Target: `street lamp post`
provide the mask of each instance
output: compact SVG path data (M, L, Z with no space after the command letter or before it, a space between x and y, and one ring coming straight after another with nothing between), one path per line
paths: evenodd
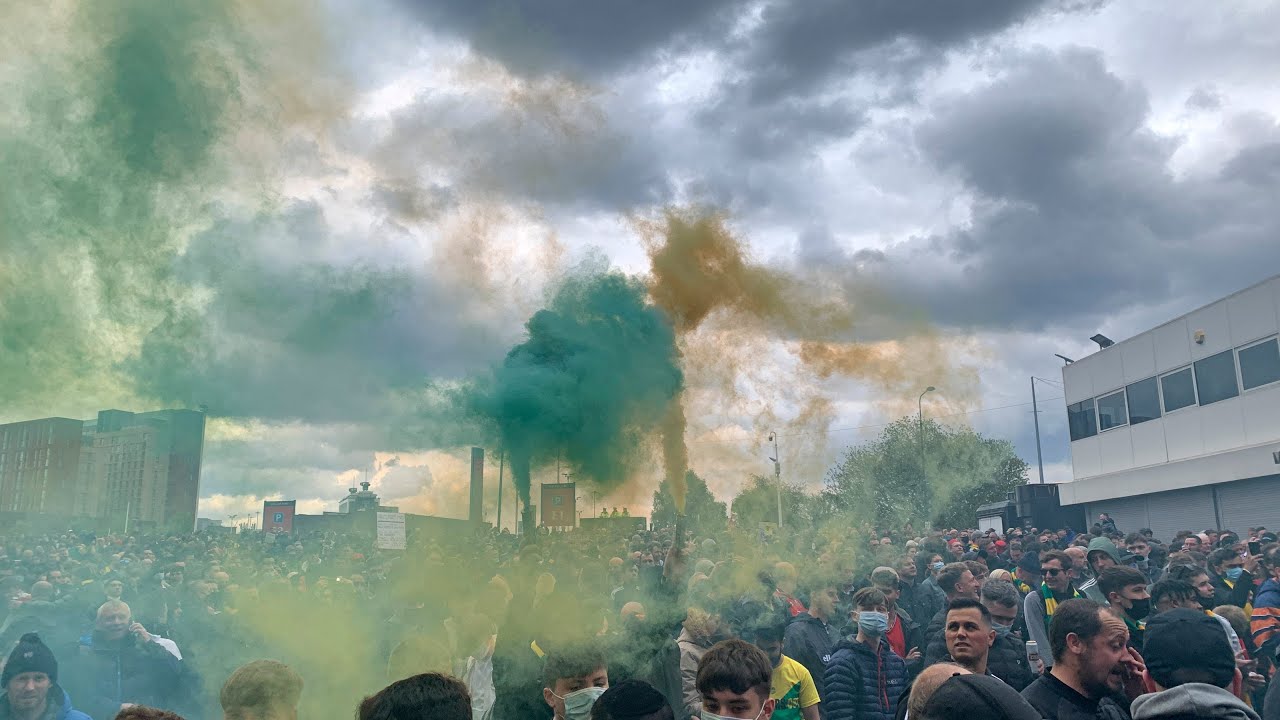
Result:
M937 389L933 386L928 386L920 395L918 399L919 446L920 466L922 479L927 480L927 472L925 464L925 454L924 431L922 406L923 396Z
M771 431L768 439L774 444L774 455L770 459L774 462L776 489L777 511L777 520L778 528L781 529L783 524L782 515L782 506L780 470L780 457L776 432Z

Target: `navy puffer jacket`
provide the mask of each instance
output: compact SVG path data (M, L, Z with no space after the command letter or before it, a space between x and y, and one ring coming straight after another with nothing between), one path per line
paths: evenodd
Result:
M824 675L826 694L821 701L827 720L893 720L899 699L908 685L908 673L904 661L895 654L883 637L875 648L850 638L838 644Z

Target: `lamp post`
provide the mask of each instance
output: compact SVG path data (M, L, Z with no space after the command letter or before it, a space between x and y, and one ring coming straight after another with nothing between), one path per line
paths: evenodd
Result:
M774 455L770 458L774 463L776 488L777 510L777 518L778 528L781 529L783 524L780 471L780 457L776 432L771 431L768 440L772 442L774 446Z
M918 414L920 455L920 467L922 478L927 480L927 471L925 465L925 454L924 433L922 403L924 395L937 389L933 386L928 386L920 395L918 399Z

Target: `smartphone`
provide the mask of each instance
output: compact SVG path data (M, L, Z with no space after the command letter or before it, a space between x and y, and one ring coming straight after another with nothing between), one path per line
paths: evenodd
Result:
M1257 541L1249 541L1248 544L1248 550L1250 555L1261 555L1261 543Z

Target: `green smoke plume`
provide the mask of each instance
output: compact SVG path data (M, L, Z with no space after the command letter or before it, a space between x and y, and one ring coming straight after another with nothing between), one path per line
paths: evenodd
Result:
M511 349L489 382L472 387L467 400L472 411L490 422L501 437L521 500L527 505L530 498L530 476L533 465L561 458L582 478L613 487L626 480L645 438L656 428L672 398L682 386L674 333L666 315L646 302L647 290L640 281L613 272L572 276L560 288L548 306L531 317L526 324L528 339Z
M15 412L49 409L48 400L90 394L117 398L128 390L109 370L129 353L139 334L161 318L181 291L171 277L171 263L200 204L191 191L209 182L214 151L239 100L235 54L244 49L242 36L221 3L189 0L156 3L145 0L123 0L106 3L86 2L66 18L36 13L13 14L31 27L9 27L10 39L30 46L10 49L0 86L9 106L0 125L0 161L7 173L0 194L0 377L24 380L0 382L0 404Z

